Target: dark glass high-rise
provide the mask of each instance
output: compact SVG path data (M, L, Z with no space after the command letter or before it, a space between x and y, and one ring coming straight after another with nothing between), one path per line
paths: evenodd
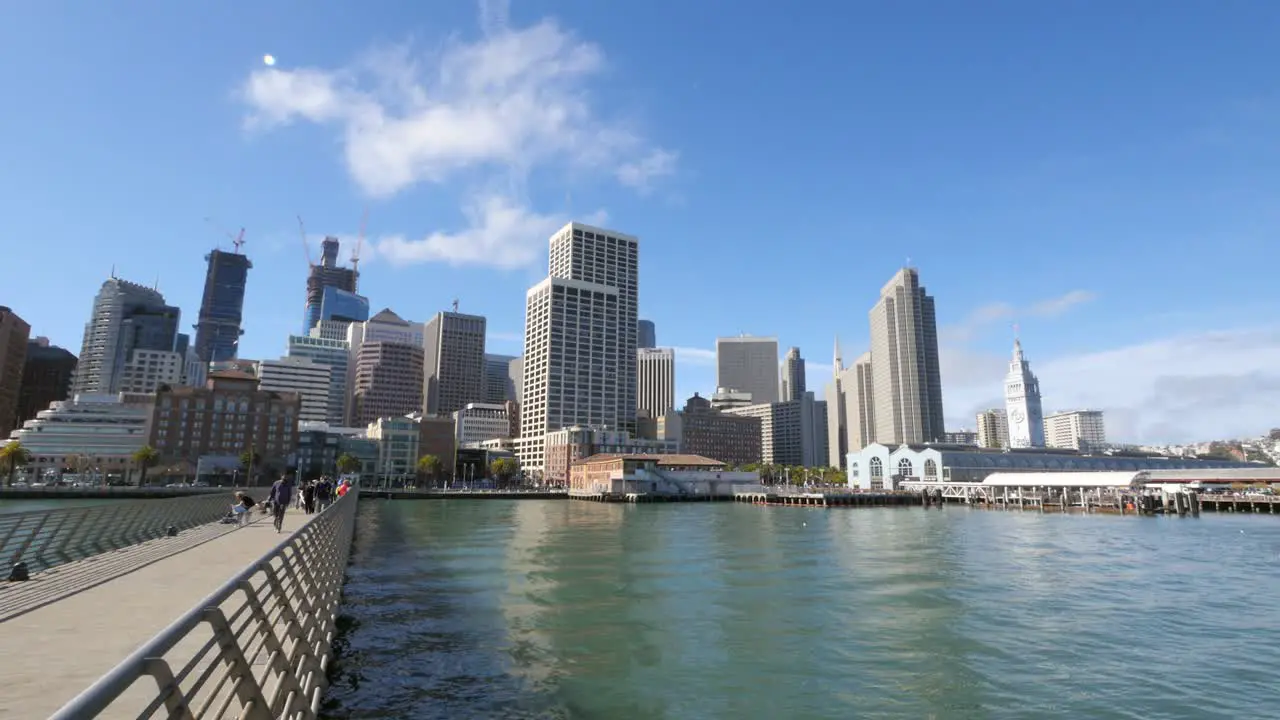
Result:
M253 265L245 255L215 249L206 258L208 265L203 297L196 325L195 351L198 357L204 362L219 362L237 358L239 340L242 334L242 315L248 271Z

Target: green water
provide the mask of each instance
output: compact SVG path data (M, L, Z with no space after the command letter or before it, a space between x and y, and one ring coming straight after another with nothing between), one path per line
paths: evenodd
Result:
M1198 519L1042 515L969 510L780 508L730 504L612 505L564 501L386 501L362 500L344 612L355 620L328 701L332 718L753 718L785 720L807 718L1274 718L1280 697L1280 620L1275 613L1280 517L1210 514Z

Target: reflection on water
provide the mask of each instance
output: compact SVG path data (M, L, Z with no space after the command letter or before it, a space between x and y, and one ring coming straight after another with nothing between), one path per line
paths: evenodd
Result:
M357 621L328 700L333 718L1025 718L1273 717L1273 668L1280 666L1280 622L1267 608L1276 593L1280 524L1268 517L1208 516L1197 520L1091 517L948 510L763 508L745 505L600 505L581 501L363 501L344 611ZM1231 678L1231 692L1213 693L1211 678Z

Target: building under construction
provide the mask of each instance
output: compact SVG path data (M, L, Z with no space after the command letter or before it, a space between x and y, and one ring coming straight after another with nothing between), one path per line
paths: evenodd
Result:
M235 253L216 249L206 255L207 271L203 295L196 326L195 353L203 363L231 360L237 358L239 341L242 334L242 315L248 272L253 266L247 257L239 252L241 241L237 241Z
M336 237L328 236L323 240L321 262L311 266L306 287L306 303L305 307L303 335L307 335L311 329L320 321L325 288L331 287L353 293L357 290L358 271L354 268L347 268L338 266L338 255L340 243Z

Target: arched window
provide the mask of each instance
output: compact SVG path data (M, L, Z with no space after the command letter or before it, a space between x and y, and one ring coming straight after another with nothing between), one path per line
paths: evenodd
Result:
M904 457L899 460L898 465L898 474L903 477L913 477L913 467L910 459Z
M883 463L879 457L872 457L869 464L871 477L876 478L883 477Z
M931 479L937 477L937 466L935 461L931 459L926 459L924 466L924 476Z
M847 476L855 478L859 476L859 464L856 462L849 462Z

